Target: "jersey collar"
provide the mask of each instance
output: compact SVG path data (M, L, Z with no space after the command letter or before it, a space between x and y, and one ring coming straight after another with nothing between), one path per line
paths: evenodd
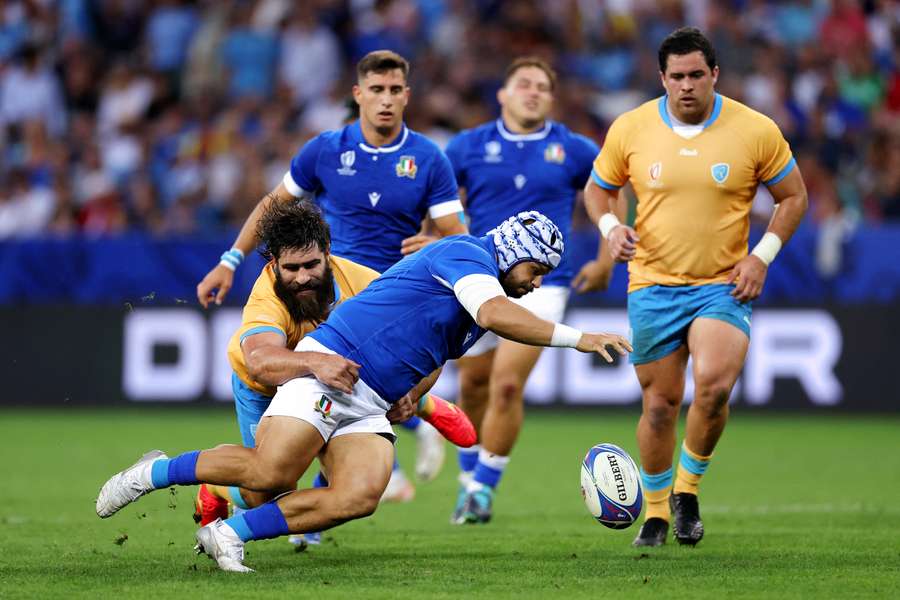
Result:
M391 153L400 149L408 139L409 131L405 124L402 125L401 131L395 139L388 145L378 147L369 145L365 140L362 133L360 123L358 120L348 127L352 138L357 144L360 149L371 154Z
M706 129L716 121L720 114L723 102L720 94L715 93L713 110L707 120L702 125L703 129ZM666 106L668 95L666 94L658 98L658 108L660 116L664 122L670 129L674 129Z
M515 142L524 141L534 141L546 138L552 128L552 124L550 120L546 120L543 128L538 131L526 134L514 134L508 130L503 122L502 118L498 118L496 122L496 126L499 133L506 140Z

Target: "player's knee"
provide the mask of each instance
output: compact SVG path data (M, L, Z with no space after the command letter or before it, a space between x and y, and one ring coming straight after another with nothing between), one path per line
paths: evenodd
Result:
M376 489L376 486L366 485L361 485L350 489L338 491L338 501L335 506L336 510L336 519L340 521L345 521L367 517L374 513L377 508L381 495L382 490Z
M681 399L661 394L648 395L645 401L644 415L648 423L653 430L667 430L675 425L677 418Z
M467 398L475 398L482 397L487 391L490 381L489 372L473 369L460 372L460 393Z
M495 377L494 385L495 387L492 396L492 402L496 402L498 407L502 409L511 409L521 404L524 390L524 382L520 381L517 377L508 375L499 375Z
M730 396L731 386L723 382L696 388L694 404L695 403L698 408L711 417L719 416L727 406Z
M296 481L290 481L290 479L283 471L264 464L257 464L246 487L250 488L257 491L264 491L279 492L296 488Z

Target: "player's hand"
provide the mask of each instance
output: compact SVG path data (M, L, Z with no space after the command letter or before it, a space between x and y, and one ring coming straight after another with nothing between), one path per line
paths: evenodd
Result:
M387 418L392 425L406 421L414 415L418 400L413 401L409 393L393 404L386 414Z
M636 251L636 245L640 238L636 233L634 229L626 225L618 225L611 230L607 239L611 253L614 259L619 262L627 262L634 258Z
M627 339L619 335L599 333L584 333L578 343L576 349L582 352L595 352L601 355L608 362L613 362L613 358L606 347L610 347L623 356L628 352L632 352L633 348Z
M197 297L199 302L204 308L208 308L210 300L214 300L216 305L220 305L231 288L233 284L234 272L223 265L219 264L209 272L197 286ZM213 294L213 290L217 290L217 293Z
M358 381L360 365L339 355L314 352L310 352L309 363L309 369L319 382L348 394L352 393L354 385Z
M401 244L401 253L405 256L415 252L427 245L438 240L438 237L422 234L417 234L403 240Z
M737 263L729 275L728 282L736 285L730 294L741 302L747 302L755 299L761 294L767 273L767 267L761 259L753 254L750 254Z
M613 264L605 264L595 259L590 261L583 266L573 280L571 286L580 294L595 291L600 291L608 289L612 274L612 268Z

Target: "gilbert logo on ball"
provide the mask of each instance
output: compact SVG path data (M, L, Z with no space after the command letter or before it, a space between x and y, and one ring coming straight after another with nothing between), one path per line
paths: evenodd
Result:
M595 519L605 526L616 529L625 529L637 520L641 512L643 499L638 468L629 455L621 448L613 444L603 443L594 446L588 451L582 462L581 471L581 486L583 499L588 510Z

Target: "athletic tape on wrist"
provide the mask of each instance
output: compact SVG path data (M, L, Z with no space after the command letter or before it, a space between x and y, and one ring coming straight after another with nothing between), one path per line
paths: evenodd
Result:
M603 238L606 239L611 231L617 226L621 224L615 214L608 212L601 216L598 222L598 227Z
M771 232L766 232L760 241L754 248L751 253L759 258L768 266L775 258L782 246L782 241L777 235Z
M582 332L572 327L560 323L556 323L551 338L550 345L554 347L566 347L575 348L582 337Z
M244 254L239 248L232 248L221 255L219 264L233 271L240 265L244 258Z

